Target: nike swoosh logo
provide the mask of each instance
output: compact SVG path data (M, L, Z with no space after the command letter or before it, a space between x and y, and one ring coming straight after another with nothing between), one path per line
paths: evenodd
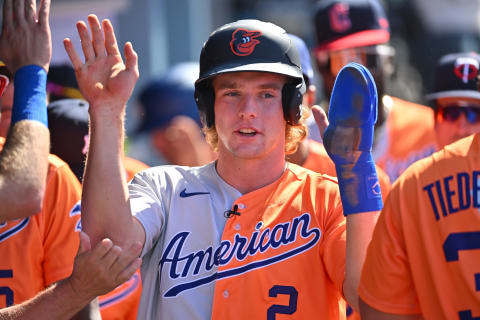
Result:
M186 192L186 188L182 190L180 194L180 197L184 198L193 196L197 195L210 194L210 192L196 192L188 193Z

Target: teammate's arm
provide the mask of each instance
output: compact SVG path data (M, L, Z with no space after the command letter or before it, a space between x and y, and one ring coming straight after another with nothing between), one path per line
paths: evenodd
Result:
M49 23L50 0L42 0L37 14L35 0L5 0L3 7L2 33L0 37L0 59L4 62L11 73L15 75L15 91L11 125L4 148L0 156L0 221L4 221L29 216L40 211L45 188L48 167L49 139L49 133L46 123L47 116L46 109L46 76L49 66L51 55L51 39Z
M402 315L386 313L378 310L371 307L360 298L360 306L361 318L365 320L417 320L424 318L420 315Z
M382 203L375 166L371 153L374 125L376 121L377 105L376 89L373 79L366 68L358 64L349 64L338 73L331 97L328 122L325 114L321 108L315 106L312 110L320 130L325 133L323 138L327 152L335 164L344 213L346 217L346 237L345 278L343 285L343 292L347 301L355 310L359 310L358 294L357 290L360 282L362 268L365 260L367 248L372 236Z
M64 40L65 47L75 70L79 87L83 95L89 103L90 125L90 143L83 182L82 203L82 228L89 235L94 245L106 237L124 247L136 241L144 243L145 239L145 232L138 220L132 217L129 204L129 198L123 162L124 152L124 125L126 104L132 92L139 75L138 71L137 56L131 44L127 43L124 48L125 64L120 54L112 25L107 19L102 22L103 33L98 18L92 14L88 18L92 36L83 20L77 23L77 29L81 40L85 63L80 58L69 39Z
M129 279L135 271L140 266L141 260L138 256L141 250L141 243L136 243L124 251L107 239L103 239L91 250L89 237L81 232L79 250L75 260L73 271L70 277L55 284L46 289L33 298L21 304L6 308L0 310L0 320L26 320L69 319L98 295L104 294Z

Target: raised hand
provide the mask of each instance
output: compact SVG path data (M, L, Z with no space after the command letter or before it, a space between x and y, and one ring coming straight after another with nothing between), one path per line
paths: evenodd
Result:
M48 71L52 53L51 36L49 22L50 0L42 0L37 14L36 0L4 0L2 31L0 38L0 58L7 66L10 72L14 74L20 67L28 65L38 65Z
M325 147L330 157L335 164L340 188L345 215L380 210L383 205L374 161L371 153L373 141L374 127L377 117L377 91L373 78L366 67L356 63L350 63L341 69L336 78L330 101L328 124L323 137ZM313 112L318 123L321 116L317 110Z
M74 48L70 39L64 39L64 45L75 71L80 90L86 99L90 104L90 112L96 112L100 110L105 110L108 112L123 112L126 104L130 97L139 76L137 60L137 55L130 42L126 43L124 48L125 60L125 64L122 58L119 50L112 25L109 20L104 20L101 27L98 18L94 15L88 15L88 21L91 32L91 38L86 23L80 20L77 24L77 28L82 45L85 62L82 61Z

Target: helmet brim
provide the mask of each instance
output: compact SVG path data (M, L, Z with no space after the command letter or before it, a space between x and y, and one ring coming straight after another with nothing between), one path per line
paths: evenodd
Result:
M206 73L205 73L203 77L198 79L195 83L196 86L200 85L200 83L206 80L211 80L215 76L221 74L237 72L265 72L283 75L296 79L298 83L302 83L300 90L302 94L307 90L304 81L302 73L299 77L299 71L298 67L290 66L280 62L276 63L257 63L242 65L232 65L231 67L223 65L221 69L213 69Z

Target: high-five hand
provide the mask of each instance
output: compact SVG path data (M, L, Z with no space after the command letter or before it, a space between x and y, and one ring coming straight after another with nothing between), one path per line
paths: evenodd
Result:
M51 34L48 19L49 21L50 0L42 0L38 12L37 12L35 0L23 0L19 1L5 0L3 7L3 15L2 32L0 38L0 58L7 66L12 75L20 68L27 65L37 65L48 71L52 52L51 43Z
M64 39L64 45L67 52L74 67L79 87L83 95L90 102L90 112L97 112L106 108L108 112L114 111L120 113L124 111L127 102L134 88L136 82L139 76L137 55L130 42L126 43L124 47L125 63L122 58L119 50L112 25L109 20L103 20L102 27L96 15L88 15L88 21L91 32L91 38L89 33L88 28L84 21L80 21L76 24L82 45L82 49L84 54L85 62L82 61L74 48L70 39Z

